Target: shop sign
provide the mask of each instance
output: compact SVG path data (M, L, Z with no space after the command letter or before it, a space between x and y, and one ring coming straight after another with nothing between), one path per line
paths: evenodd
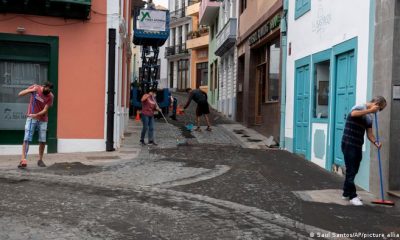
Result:
M256 31L250 36L248 41L249 41L250 46L255 44L256 43L265 36L278 27L279 27L281 19L281 18L280 14L277 14L269 21L264 24Z
M28 104L24 103L0 103L0 129L3 130L23 130L25 125L26 117L26 113L28 106Z

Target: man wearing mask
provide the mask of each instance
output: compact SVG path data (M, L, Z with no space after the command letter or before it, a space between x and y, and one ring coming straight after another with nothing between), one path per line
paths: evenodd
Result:
M33 85L19 93L19 96L23 96L31 94L30 101L27 112L27 118L25 126L25 132L23 145L22 150L22 155L20 164L17 166L20 168L24 168L27 166L26 155L26 149L28 141L31 142L36 129L38 131L39 139L39 159L37 163L39 167L44 167L46 166L43 161L43 156L45 148L46 142L47 127L48 119L48 109L52 106L54 97L51 92L53 88L53 83L47 82L43 85Z

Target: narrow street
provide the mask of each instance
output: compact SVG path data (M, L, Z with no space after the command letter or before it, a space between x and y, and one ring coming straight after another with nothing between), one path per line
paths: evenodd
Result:
M187 112L168 125L160 118L156 123L156 139L159 145L154 147L141 147L138 143L142 123L131 120L124 145L117 153L125 157L103 157L103 161L81 162L74 161L73 156L63 155L64 162L60 161L44 169L40 169L33 164L26 170L16 170L16 161L1 165L0 175L0 239L215 239L304 239L317 238L318 234L326 234L324 238L343 239L354 237L335 238L333 233L367 233L387 234L400 232L400 214L398 209L369 205L355 208L339 198L343 179L307 161L288 152L275 149L256 149L242 148L236 138L221 126L232 123L214 112L211 117L214 121L213 132L190 133L184 129L184 124L190 121L195 105L192 104ZM324 202L322 198L303 197L314 190L344 203ZM180 143L188 143L177 146L176 137Z

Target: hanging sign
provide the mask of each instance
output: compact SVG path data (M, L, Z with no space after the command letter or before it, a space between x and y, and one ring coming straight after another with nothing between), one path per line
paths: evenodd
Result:
M141 9L137 18L137 23L136 27L141 30L148 31L165 31L166 29L166 16L167 12L166 11L162 11L152 10Z

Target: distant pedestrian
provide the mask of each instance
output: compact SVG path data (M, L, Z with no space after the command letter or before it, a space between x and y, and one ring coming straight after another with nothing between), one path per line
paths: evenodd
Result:
M172 96L171 92L169 92L169 101L170 105L172 108L172 115L171 113L170 118L176 121L177 119L176 120L177 108L177 98ZM169 112L169 108L167 108L167 112Z
M371 101L366 103L366 104L354 106L351 110L347 117L342 139L341 146L344 157L346 172L345 180L343 188L343 199L348 199L352 205L359 206L363 205L360 198L357 195L354 180L359 169L362 158L362 147L364 143L364 135L366 130L367 136L370 142L374 144L377 148L381 148L381 143L377 142L372 129L372 124L373 120L372 113L383 110L386 106L386 101L384 97L380 96L376 96Z
M17 95L24 96L31 93L30 101L27 112L27 117L25 127L24 142L23 142L21 162L18 166L20 168L24 168L27 166L26 155L26 150L28 141L31 142L34 134L35 130L37 130L39 134L39 159L37 163L38 167L47 167L43 161L43 156L45 148L46 142L47 129L48 121L48 111L53 103L54 95L52 94L53 84L47 81L44 85L33 85L26 89L22 91Z
M194 131L201 131L200 126L200 118L203 114L205 118L207 123L207 127L206 130L208 131L212 131L208 115L210 113L209 106L207 98L208 98L206 93L200 89L191 90L193 89L187 87L186 92L189 93L189 94L187 102L183 109L185 109L189 106L192 100L197 103L196 113L196 117L197 127Z
M141 134L140 142L142 145L146 145L144 139L147 132L148 130L148 144L151 145L157 145L154 140L154 112L157 111L162 111L158 107L156 100L156 96L157 90L155 89L151 89L148 93L144 94L142 98L141 99L142 107L141 118L143 125L142 131Z

